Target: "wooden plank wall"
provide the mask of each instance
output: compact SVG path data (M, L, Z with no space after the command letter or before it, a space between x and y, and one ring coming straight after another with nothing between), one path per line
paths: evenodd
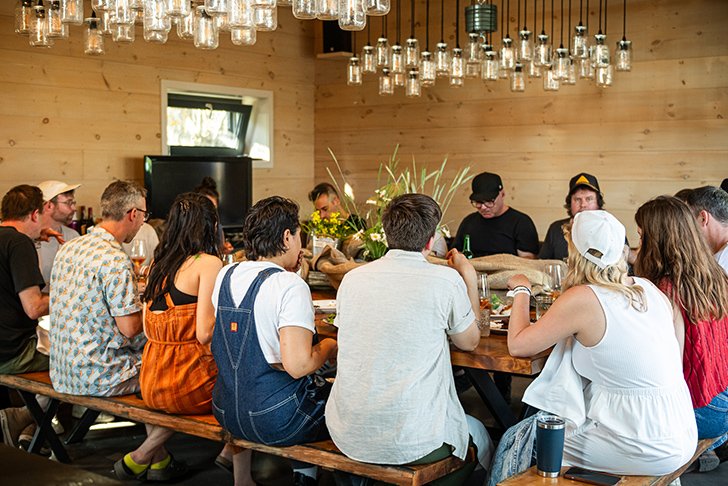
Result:
M628 0L628 36L633 42L635 63L631 73L616 73L614 86L607 90L582 82L553 94L542 91L540 80L529 82L525 93L511 93L506 83L484 84L479 80L466 80L464 88L450 89L441 79L419 99L406 98L401 89L390 97L379 97L376 77L366 77L362 87L347 87L345 81L346 62L323 60L316 61L316 121L315 179L327 180L326 167L334 167L327 149L333 150L361 201L375 188L377 164L386 159L398 143L402 164L412 160L434 167L447 156L451 170L469 164L474 172L493 171L502 175L509 204L533 216L542 239L551 221L565 217L563 205L569 178L582 170L598 176L609 208L627 227L631 243L638 242L633 216L637 207L651 197L705 184L717 184L728 175L728 49L724 26L728 20L728 2L717 0ZM609 2L608 43L612 49L622 35L622 1ZM452 206L448 216L454 230L469 211L469 187ZM454 44L454 0L446 1L446 42ZM431 49L439 39L439 2L431 1ZM424 0L417 0L417 37L424 43ZM402 44L409 35L409 1L402 1ZM599 1L590 2L589 23L592 35L597 29ZM511 1L511 37L515 36L516 1ZM381 20L372 22L372 44L381 33ZM394 16L390 13L388 23L390 39L394 39ZM574 24L578 19L579 0L572 0L575 11ZM357 36L358 47L367 40L365 31ZM557 0L555 27L559 30L560 9ZM546 24L550 31L550 5L547 1ZM464 30L460 37L461 46L466 45Z
M48 178L84 184L75 193L80 205L92 205L98 209L100 193L115 178L143 181L142 155L161 153L161 124L160 99L161 79L274 91L275 147L273 168L254 170L254 201L274 193L304 201L313 180L313 138L314 94L313 27L311 22L301 22L293 18L289 9L279 9L279 29L273 33L259 33L257 45L250 47L234 46L221 34L220 47L214 51L201 51L172 32L166 45L152 45L143 40L141 26L137 26L137 41L131 46L116 45L107 37L105 56L93 57L83 55L81 27L72 26L69 40L57 42L51 50L28 47L27 38L13 33L13 1L2 1L0 7L0 160L0 195L19 183L37 183ZM90 2L84 3L90 13Z

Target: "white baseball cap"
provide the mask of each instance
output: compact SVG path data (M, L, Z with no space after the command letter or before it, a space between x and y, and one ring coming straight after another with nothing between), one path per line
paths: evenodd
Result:
M571 237L574 245L581 255L602 269L617 263L623 255L626 231L624 226L609 212L602 210L581 211L575 215L571 231Z
M42 181L38 186L41 190L43 194L44 201L49 201L60 194L67 192L72 191L78 188L82 184L69 185L63 182L54 180Z

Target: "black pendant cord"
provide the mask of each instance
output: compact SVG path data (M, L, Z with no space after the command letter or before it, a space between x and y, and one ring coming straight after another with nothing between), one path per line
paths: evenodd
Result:
M357 57L356 37L356 33L354 32L351 33L352 45L352 57Z
M599 0L599 29L598 34L602 34L602 2L603 1Z
M551 0L551 10L550 14L551 18L551 28L550 32L552 44L553 44L554 32L554 0Z
M567 34L568 40L568 48L570 54L571 52L571 4L571 0L569 0L569 5L568 26Z
M505 29L504 26L504 17L503 10L504 12L503 6L505 2L505 0L501 0L500 19L501 30L503 31ZM505 38L502 34L502 39Z
M383 38L387 38L387 16L382 16L382 32L381 37Z
M561 20L560 41L560 49L563 49L563 41L564 13L564 9L563 0L561 0Z
M589 27L589 18L590 14L589 7L589 0L586 0L586 20L585 25L584 23L588 33Z
M459 14L460 10L459 7L460 3L459 0L456 0L456 43L455 47L459 49L460 48L459 41Z
M607 0L604 0L604 35L607 35L607 27L608 15Z
M430 4L430 0L426 0L426 36L425 49L428 53L429 51L429 20Z
M367 25L367 46L370 46L371 44L371 22L368 22Z
M415 38L415 1L417 0L411 0L411 38Z
M583 0L580 0L579 20L579 25L583 25Z
M542 0L542 29L541 33L542 35L546 35L545 30L545 0Z
M517 0L517 14L516 29L518 32L518 27L520 24L520 18L521 8L520 0Z
M627 19L626 8L627 2L628 1L624 0L623 5L623 36L622 40L625 41L627 40L626 35L626 17Z
M444 43L444 4L445 0L441 0L441 38L440 43Z
M397 0L396 19L396 43L397 45L401 45L401 0Z
M527 28L527 4L528 0L524 0L524 26L523 30L525 31L529 30Z

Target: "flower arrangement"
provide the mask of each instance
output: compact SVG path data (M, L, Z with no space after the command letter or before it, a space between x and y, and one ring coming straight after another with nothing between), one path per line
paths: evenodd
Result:
M366 200L364 217L358 209L349 184L347 183L338 161L330 148L329 151L336 165L340 177L344 182L345 191L341 191L336 179L327 167L327 171L339 193L344 195L342 201L347 211L365 219L368 229L357 232L355 236L362 240L364 250L362 256L367 260L374 260L383 256L388 249L386 237L382 225L382 214L391 200L400 195L410 193L419 193L429 195L439 204L443 215L438 231L445 237L450 236L445 217L447 211L459 188L470 181L472 177L469 166L459 169L449 184L444 177L447 161L446 157L438 169L428 172L426 168L418 169L413 157L411 168L399 169L398 147L396 147L393 154L386 163L380 163L377 179L377 186L372 197Z
M345 221L340 218L340 214L337 212L332 213L328 218L322 218L318 211L314 211L310 216L310 220L302 225L309 234L327 238L338 239L349 235L351 232L345 222Z

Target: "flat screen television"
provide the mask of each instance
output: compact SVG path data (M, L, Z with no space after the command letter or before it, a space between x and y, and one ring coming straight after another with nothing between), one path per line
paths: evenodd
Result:
M200 156L166 156L146 155L144 159L144 183L148 192L147 199L148 208L152 213L152 217L165 219L174 200L178 194L191 191L200 184L204 177L208 176L216 181L220 197L218 209L222 226L227 230L235 230L241 228L246 214L252 203L252 160L248 157Z

